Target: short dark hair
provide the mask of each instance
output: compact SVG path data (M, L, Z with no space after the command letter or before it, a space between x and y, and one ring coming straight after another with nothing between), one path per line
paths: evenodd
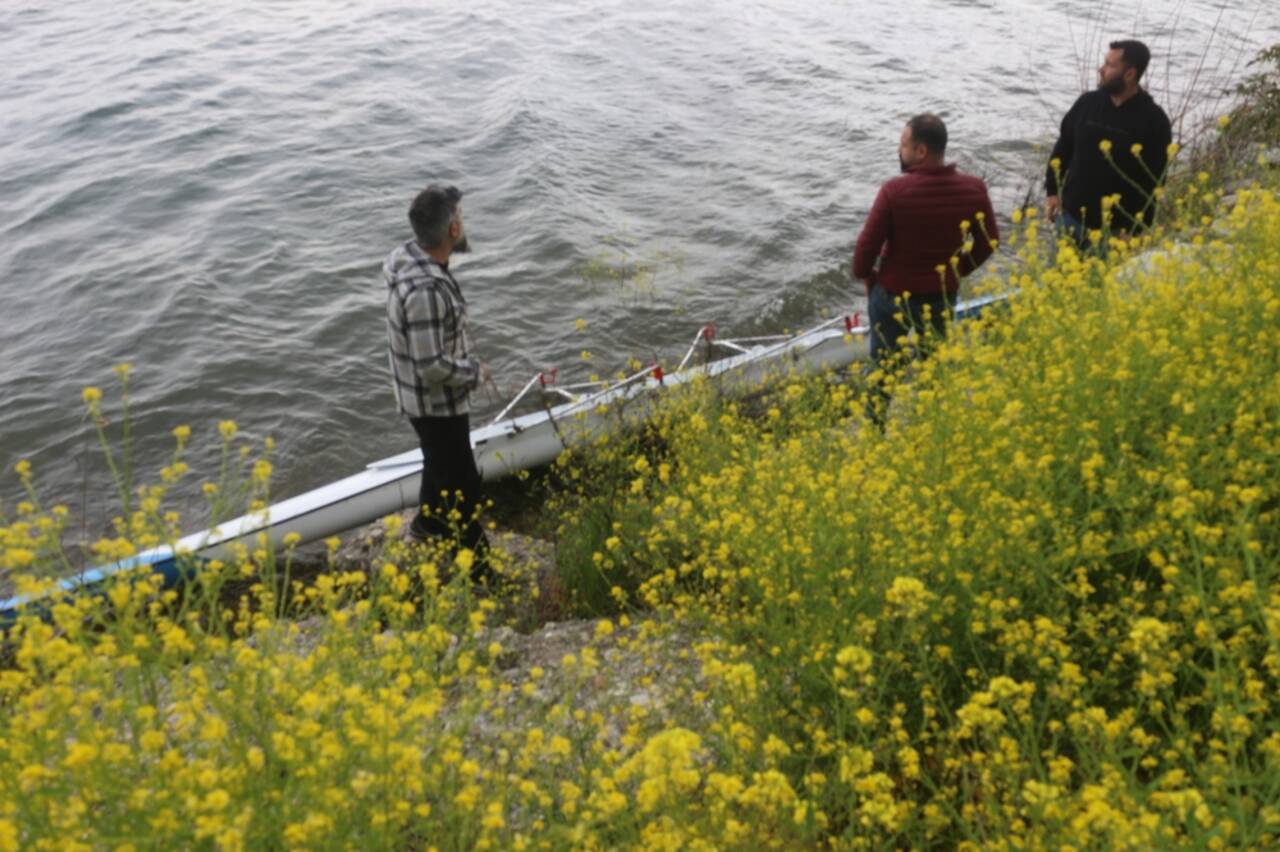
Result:
M923 144L931 154L938 156L944 155L948 139L946 125L938 115L925 113L915 116L908 121L912 139L914 144Z
M412 202L408 214L409 220L417 242L423 249L432 250L443 243L448 234L448 228L454 217L462 194L456 187L431 184L419 193Z
M1119 40L1110 42L1109 48L1113 50L1121 50L1122 58L1126 66L1135 69L1137 81L1141 79L1150 62L1151 54L1149 49L1143 42L1135 40Z

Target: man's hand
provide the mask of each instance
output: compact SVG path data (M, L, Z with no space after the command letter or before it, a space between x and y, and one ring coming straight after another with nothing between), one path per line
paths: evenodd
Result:
M1046 197L1045 206L1045 215L1049 221L1056 221L1061 209L1061 205L1060 198L1056 195L1051 195Z
M492 381L492 374L486 363L481 362L479 366L479 383L488 383Z

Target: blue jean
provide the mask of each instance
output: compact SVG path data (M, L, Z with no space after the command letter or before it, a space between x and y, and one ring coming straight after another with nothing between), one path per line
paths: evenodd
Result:
M926 358L934 343L946 337L947 326L954 315L954 297L943 294L910 295L907 299L888 293L880 284L874 284L868 294L868 310L870 330L870 357L872 369L882 374L892 369L902 359L903 339L913 330L919 338L912 354L913 359ZM869 419L882 426L890 397L884 386L884 375L873 381L869 389L867 412Z
M924 338L945 338L947 324L954 312L953 307L954 298L943 294L910 295L906 300L887 292L880 284L875 284L868 294L868 310L870 329L870 356L874 366L881 366L901 350L903 338L913 330ZM927 344L917 348L924 355Z
M1101 258L1105 258L1107 254L1107 244L1105 239L1099 241L1098 245L1094 247L1089 238L1089 228L1075 216L1063 209L1060 212L1057 224L1059 233L1070 237L1079 249L1085 254L1095 254Z

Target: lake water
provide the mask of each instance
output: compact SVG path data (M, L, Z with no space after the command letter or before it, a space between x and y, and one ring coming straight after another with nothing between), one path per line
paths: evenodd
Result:
M1172 115L1188 90L1208 99L1263 45L1280 40L1280 15L1269 3L1156 0L1118 10L1109 0L934 0L894 6L867 0L761 0L415 3L380 2L67 2L0 5L0 499L10 508L21 493L11 467L21 457L34 462L45 500L97 504L106 480L79 396L84 385L102 385L115 418L114 363L131 362L137 464L151 472L165 462L172 427L186 422L196 430L188 460L199 473L217 462L217 421L233 418L253 441L275 436L276 493L297 493L413 445L411 430L396 416L384 350L382 258L408 234L405 212L412 195L429 180L461 186L474 253L455 265L472 307L475 346L507 391L537 370L555 366L569 376L614 372L630 357L678 358L698 326L713 320L725 334L773 332L859 305L845 269L853 240L880 182L896 173L896 141L905 118L925 109L943 114L951 131L950 159L988 179L1000 211L1022 200L1063 111L1092 76L1106 39L1134 34L1154 47L1149 86ZM198 476L174 495L178 509L199 518ZM495 413L500 402L481 392L477 413Z

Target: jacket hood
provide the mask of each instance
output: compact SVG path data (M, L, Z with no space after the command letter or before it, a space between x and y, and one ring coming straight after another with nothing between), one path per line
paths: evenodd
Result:
M424 266L431 268L429 274L433 276L439 275L438 264L421 250L414 241L410 240L394 249L385 260L383 270L385 276L389 282L413 276L421 276L424 272Z

